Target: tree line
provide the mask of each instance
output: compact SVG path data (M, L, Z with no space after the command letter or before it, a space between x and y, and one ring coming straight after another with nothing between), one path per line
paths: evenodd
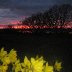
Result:
M36 25L41 26L45 25L50 26L61 26L61 28L64 24L65 26L65 22L69 22L72 21L72 6L69 4L64 4L62 5L55 5L46 11L42 13L41 12L36 14L34 14L31 16L27 18L22 21L22 24L31 25Z

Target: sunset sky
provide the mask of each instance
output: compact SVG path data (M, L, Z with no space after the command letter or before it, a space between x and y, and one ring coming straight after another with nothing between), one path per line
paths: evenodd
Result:
M56 4L59 4L57 5L62 4L72 4L72 0L0 0L0 24L7 24L5 25L10 24L15 24L19 22L17 21L20 21L24 19L26 17L31 16L31 14L39 12L42 12L49 9L50 7Z

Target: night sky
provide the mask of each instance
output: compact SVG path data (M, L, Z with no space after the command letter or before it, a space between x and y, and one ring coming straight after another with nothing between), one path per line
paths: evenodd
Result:
M56 4L60 5L61 4L72 4L72 0L0 0L0 24L7 24L5 25L10 24L15 24L19 21L25 18L26 17L27 17L34 13L41 12L42 12L49 9L50 7Z

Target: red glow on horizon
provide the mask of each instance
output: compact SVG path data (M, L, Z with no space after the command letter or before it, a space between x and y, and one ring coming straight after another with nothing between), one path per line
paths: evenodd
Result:
M15 25L13 26L12 27L12 28L17 29L29 29L30 27L26 25Z
M44 29L47 28L45 29L52 28L59 28L57 29L61 28L61 27L60 25L56 26L51 26L45 25L41 26L35 25L27 25L23 24L18 20L13 20L8 23L10 24L0 24L0 29L7 28L9 28L8 25L9 25L13 26L11 28L18 29L34 29L32 28L39 29ZM65 22L65 23L62 27L63 28L68 29L66 28L71 28L72 30L72 22Z
M21 24L21 21L28 17L29 16L23 16L19 17L21 20L13 20L8 23L10 24Z
M21 23L17 20L13 21L11 21L10 24L17 24Z

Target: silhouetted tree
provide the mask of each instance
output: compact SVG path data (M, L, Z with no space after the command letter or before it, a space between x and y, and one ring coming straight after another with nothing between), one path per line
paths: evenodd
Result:
M47 11L43 13L40 13L34 14L30 17L26 19L23 21L22 20L22 24L33 25L41 25L39 26L43 25L54 26L58 26L58 25L62 27L68 18L69 18L70 18L71 12L72 14L71 10L72 12L72 6L68 4L65 4L61 5L55 5ZM70 12L70 15L69 14ZM68 16L69 16L70 17L68 17Z
M8 28L11 29L12 29L12 25L8 25Z
M66 19L68 15L67 14L72 10L72 6L68 4L63 4L65 5L57 6L58 5L53 6L50 10L49 8L48 14L49 16L48 20L49 18L49 25L52 26L60 25L62 27L66 21ZM58 22L59 20L59 24Z
M65 5L61 5L59 8L59 18L61 21L60 22L62 23L60 23L62 27L66 21L68 15L67 14L72 10L72 6L68 4L63 4Z

